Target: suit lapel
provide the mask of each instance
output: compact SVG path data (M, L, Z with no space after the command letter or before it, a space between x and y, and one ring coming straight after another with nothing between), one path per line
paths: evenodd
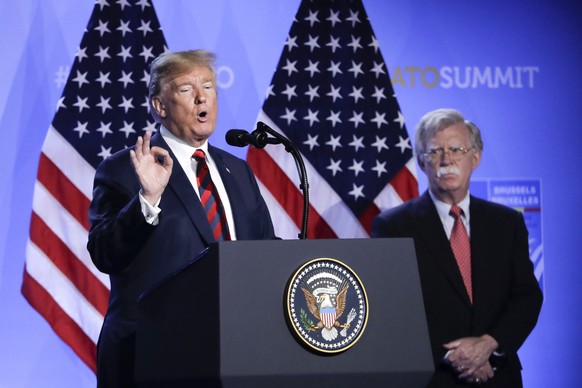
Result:
M482 289L479 274L484 273L479 267L495 259L495 257L490 257L486 252L491 252L491 243L482 237L491 234L485 230L489 227L494 227L494 225L488 225L486 219L487 208L484 201L478 198L471 196L470 205L470 212L471 216L470 220L471 236L471 258L473 273L473 297L478 299ZM490 287L490 284L483 284L483 287Z
M471 306L468 294L464 285L461 274L439 216L430 196L427 190L419 200L416 214L419 219L416 223L416 227L420 238L425 244L430 252L430 258L435 260L455 290L467 305Z
M161 135L157 132L152 138L151 145L160 147L168 150L173 160L173 168L168 185L168 187L176 196L188 215L191 219L194 227L198 232L202 240L207 244L215 241L212 231L206 217L206 214L199 200L197 200L197 196L192 185L180 165L177 159Z

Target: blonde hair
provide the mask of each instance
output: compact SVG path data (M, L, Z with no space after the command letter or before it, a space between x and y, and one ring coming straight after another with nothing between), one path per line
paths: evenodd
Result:
M150 78L148 88L148 96L150 101L155 96L159 94L163 85L169 78L173 78L176 75L190 70L197 67L207 67L212 73L214 85L216 82L216 73L214 67L216 57L215 54L206 50L188 50L177 52L165 52L152 61L150 68Z

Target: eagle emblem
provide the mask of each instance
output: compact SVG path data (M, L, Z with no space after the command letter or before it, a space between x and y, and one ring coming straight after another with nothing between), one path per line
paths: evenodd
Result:
M307 345L323 352L333 353L347 349L357 340L363 331L367 320L367 300L363 286L357 276L344 264L334 259L315 259L305 265L297 271L288 288L288 317L297 334Z
M338 320L343 314L346 304L346 296L349 285L344 284L340 291L334 286L316 288L313 292L304 287L300 287L306 299L307 306L312 315L319 321L316 325L309 325L308 330L314 331L320 329L323 338L328 341L332 341L336 339L338 335L337 327L345 328L349 328L349 321L342 325ZM344 338L346 331L342 331Z

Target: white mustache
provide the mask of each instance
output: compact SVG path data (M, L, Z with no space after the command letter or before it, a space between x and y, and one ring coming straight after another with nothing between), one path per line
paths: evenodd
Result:
M455 166L446 166L444 167L440 167L437 171L436 176L440 178L444 175L450 174L458 176L462 175L461 174L461 172L459 168Z

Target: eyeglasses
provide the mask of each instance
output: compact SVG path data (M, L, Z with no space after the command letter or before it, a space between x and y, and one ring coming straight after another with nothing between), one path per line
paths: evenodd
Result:
M444 155L448 154L452 161L460 161L464 157L466 153L475 147L466 148L461 146L456 146L458 147L454 147L442 148L443 147L429 149L427 152L422 154L425 158L435 163L439 162Z

